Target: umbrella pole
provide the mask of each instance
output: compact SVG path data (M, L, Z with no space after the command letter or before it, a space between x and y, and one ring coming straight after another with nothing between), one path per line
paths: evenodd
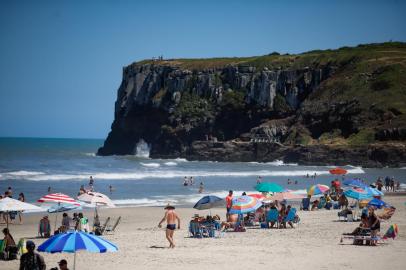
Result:
M57 227L56 228L57 224L57 221L58 211L56 211L55 224L54 231L56 231ZM58 202L58 209L60 206L60 202Z
M5 216L6 220L6 226L8 230L9 220L9 211L7 211Z
M73 270L75 270L76 266L76 250L74 253L74 257Z

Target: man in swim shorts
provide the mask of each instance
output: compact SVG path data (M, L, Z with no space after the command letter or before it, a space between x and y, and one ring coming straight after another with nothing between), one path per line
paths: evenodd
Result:
M180 229L180 219L176 212L174 211L175 207L168 204L164 209L166 210L165 214L161 221L159 222L158 227L160 228L163 226L161 225L166 219L167 224L166 229L166 237L170 244L169 248L174 248L175 246L173 237L175 229L176 229L176 220L178 223L178 229Z

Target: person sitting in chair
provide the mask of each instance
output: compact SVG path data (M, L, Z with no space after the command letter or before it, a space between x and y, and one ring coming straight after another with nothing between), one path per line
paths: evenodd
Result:
M366 232L369 231L369 224L368 215L364 214L362 214L361 217L361 222L357 228L355 228L353 232L349 233L343 233L343 235L351 235L355 236L357 235L361 235Z
M18 251L16 245L16 244L11 234L10 233L8 228L4 228L3 230L4 238L3 237L4 252L2 256L1 255L2 259L9 259L16 258L16 255ZM15 256L12 256L12 252L13 254Z

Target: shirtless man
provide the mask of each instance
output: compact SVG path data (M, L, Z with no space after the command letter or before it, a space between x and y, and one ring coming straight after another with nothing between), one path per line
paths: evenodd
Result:
M175 229L176 229L176 219L178 223L178 229L180 229L180 219L176 212L174 211L175 207L170 205L167 205L164 209L166 210L165 214L161 221L159 222L158 227L160 228L163 226L161 225L166 219L167 224L166 229L166 237L170 244L169 248L174 248L175 246L173 237Z

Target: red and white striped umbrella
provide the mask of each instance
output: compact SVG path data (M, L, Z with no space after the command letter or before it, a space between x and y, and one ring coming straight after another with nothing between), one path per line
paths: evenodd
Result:
M76 200L69 196L61 193L55 193L51 194L48 194L39 199L38 202L45 203L43 202L60 203L64 203L78 205L78 206L80 205Z

